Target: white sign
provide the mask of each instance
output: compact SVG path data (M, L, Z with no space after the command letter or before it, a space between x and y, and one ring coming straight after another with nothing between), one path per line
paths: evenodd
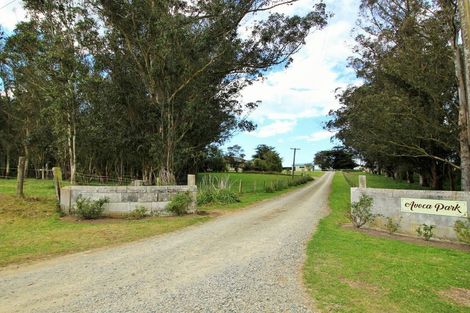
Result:
M467 202L465 201L438 200L432 199L423 199L401 198L401 211L411 213L419 213L440 215L460 217L467 217Z

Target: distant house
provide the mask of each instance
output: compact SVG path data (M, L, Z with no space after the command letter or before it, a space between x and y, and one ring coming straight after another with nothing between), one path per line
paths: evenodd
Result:
M312 164L308 163L304 164L296 164L295 167L295 172L308 172L313 171L313 167ZM283 167L283 172L286 173L292 172L292 166L288 166L290 167Z
M242 158L238 157L225 157L226 165L227 163L227 168L229 172L243 172L243 169L246 162L247 161Z

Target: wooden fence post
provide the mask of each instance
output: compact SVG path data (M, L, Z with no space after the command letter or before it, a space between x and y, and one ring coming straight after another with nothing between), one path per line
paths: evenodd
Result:
M53 179L55 190L57 200L60 204L60 193L62 181L62 175L61 168L59 167L53 167L52 169L53 175Z
M242 191L242 180L240 180L239 185L239 192L241 195Z
M23 156L19 157L18 167L17 174L17 180L16 195L20 197L24 197L24 193L23 189L24 185L24 177L25 161L25 157L21 157Z

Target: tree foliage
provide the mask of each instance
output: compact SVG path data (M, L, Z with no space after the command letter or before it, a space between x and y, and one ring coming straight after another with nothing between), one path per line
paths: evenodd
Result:
M315 154L314 160L314 164L318 166L323 170L334 169L334 170L343 169L352 169L357 166L357 165L353 159L353 154L345 148L340 146L336 146L332 150L328 150L320 151Z
M261 144L256 147L255 152L253 156L252 166L252 170L259 171L269 171L278 172L282 171L282 159L279 154L274 147L263 144Z
M273 65L289 65L292 55L299 50L310 31L322 28L326 23L327 16L324 3L317 4L303 16L278 14L275 9L293 1L256 0L244 1L193 1L173 0L151 1L129 1L25 0L24 5L31 17L30 22L19 24L12 36L2 37L0 48L0 71L2 86L0 119L7 120L0 128L0 152L2 159L10 160L24 153L36 168L61 164L74 182L76 173L90 175L142 176L149 183L159 177L163 183L170 183L201 167L205 154L216 152L209 145L222 143L236 131L254 129L255 125L247 119L247 113L256 108L256 103L241 103L239 94L244 87L263 76Z
M455 171L460 168L459 141L459 110L453 53L450 42L454 33L453 25L449 21L453 13L449 11L447 5L432 1L416 0L404 1L362 1L360 24L362 31L356 38L357 45L354 56L350 58L350 65L364 82L361 86L352 86L339 92L338 97L342 107L331 113L332 121L326 126L331 130L338 130L336 137L362 157L371 166L379 170L384 168L392 174L396 174L401 169L414 169L431 181L434 188L441 189L445 173L455 178Z

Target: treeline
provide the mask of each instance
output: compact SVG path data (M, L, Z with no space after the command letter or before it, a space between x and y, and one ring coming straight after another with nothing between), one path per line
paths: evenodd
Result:
M241 146L235 145L228 147L226 152L222 151L218 146L211 145L207 148L201 165L200 170L206 172L221 172L231 170L238 172L239 171L272 172L281 172L283 168L282 165L282 159L274 147L263 144L259 144L256 148L251 160L245 160L245 153Z
M240 1L186 1L180 0L130 1L24 0L24 5L30 16L30 21L18 24L12 34L2 33L0 43L0 158L3 175L8 175L20 155L27 158L27 167L36 169L60 165L73 183L78 172L90 175L141 177L150 183L159 177L162 183L171 183L202 166L210 144L221 144L236 131L254 129L255 125L246 119L246 113L255 108L257 104L239 102L239 94L242 88L263 76L272 65L289 65L291 56L299 50L310 31L321 28L327 23L324 3L317 4L304 16L288 16L274 12L277 7L292 2L268 0ZM263 12L263 18L249 25L245 22L255 17L257 12Z
M464 1L433 1L419 0L401 1L380 0L376 1L362 1L355 55L348 60L350 66L364 83L359 86L351 86L337 94L342 107L331 113L332 119L326 127L337 132L337 137L375 172L413 180L414 173L418 173L422 184L437 189L442 189L445 181L449 182L450 189L455 190L461 185L462 190L470 190L469 115L470 68L469 23L463 9Z

